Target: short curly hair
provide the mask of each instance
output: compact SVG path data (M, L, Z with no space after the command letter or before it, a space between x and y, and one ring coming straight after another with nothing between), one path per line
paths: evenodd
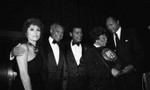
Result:
M40 20L41 19L35 18L31 18L27 19L24 23L23 30L24 33L27 33L27 29L31 26L29 25L37 25L41 30L42 31L44 26Z
M23 41L23 42L27 42L27 38L26 35L27 31L31 24L32 25L36 25L40 28L41 32L41 35L40 40L37 41L40 42L43 37L43 33L44 31L43 30L44 26L40 20L41 19L35 18L31 18L27 19L24 23L23 29L23 33L25 38Z
M104 27L99 26L94 28L93 28L91 32L90 31L90 35L91 39L95 40L99 39L99 36L103 34L106 34L106 29L102 28Z

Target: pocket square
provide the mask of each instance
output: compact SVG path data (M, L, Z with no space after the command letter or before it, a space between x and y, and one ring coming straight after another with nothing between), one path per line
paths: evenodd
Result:
M128 42L128 40L125 40L125 42Z

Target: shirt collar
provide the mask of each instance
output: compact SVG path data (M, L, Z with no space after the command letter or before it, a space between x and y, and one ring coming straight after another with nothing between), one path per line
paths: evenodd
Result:
M52 43L54 39L50 36L49 39L50 44L52 44Z
M121 31L121 27L119 27L119 28L116 32L117 36L118 34L118 36L120 40Z
M101 46L94 44L93 45L97 48L101 47Z

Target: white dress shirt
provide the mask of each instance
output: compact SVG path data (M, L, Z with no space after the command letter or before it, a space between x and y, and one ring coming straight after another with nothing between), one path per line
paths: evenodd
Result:
M114 33L113 36L115 46L117 46L116 41L116 37L115 33L116 33L120 41L121 33L121 27L118 28L120 29L116 30L118 31Z
M80 43L79 46L75 44L76 45L72 45L73 41L70 42L72 43L70 43L72 51L76 61L77 65L81 64L80 63L80 61L82 54L82 47Z
M49 42L52 48L56 62L57 66L59 62L59 58L60 50L58 44L55 43L54 45L53 40L55 40L51 37L49 37Z

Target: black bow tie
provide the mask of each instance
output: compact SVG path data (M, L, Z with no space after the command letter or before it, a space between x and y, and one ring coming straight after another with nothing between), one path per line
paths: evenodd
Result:
M79 41L78 43L73 42L72 45L76 45L79 46L80 45Z
M59 44L59 42L55 40L54 39L52 43L55 44Z

